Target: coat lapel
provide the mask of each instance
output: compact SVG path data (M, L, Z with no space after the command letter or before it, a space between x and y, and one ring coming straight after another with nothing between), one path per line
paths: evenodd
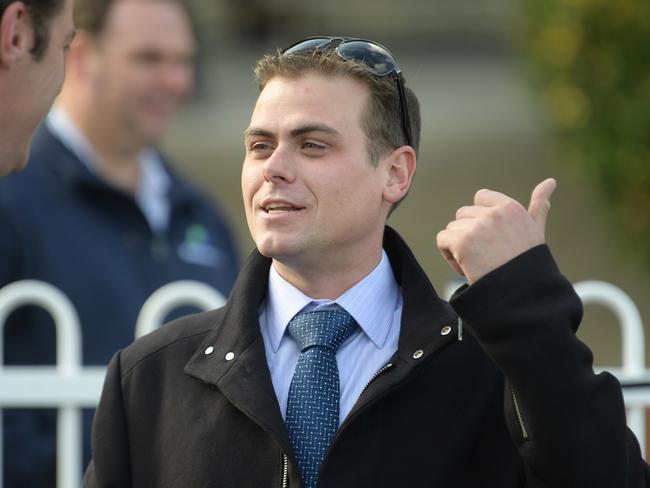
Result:
M186 374L194 377L219 390L235 406L265 430L274 436L285 452L290 452L288 436L275 393L267 363L259 321L259 309L266 296L268 283L268 273L271 260L254 251L248 260L235 285L221 318L185 367Z

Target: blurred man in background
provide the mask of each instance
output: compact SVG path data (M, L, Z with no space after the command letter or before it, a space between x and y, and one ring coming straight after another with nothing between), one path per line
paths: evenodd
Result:
M35 137L28 169L3 181L0 190L0 286L21 279L39 279L55 285L71 299L82 324L83 360L86 365L106 365L114 351L133 341L135 320L144 301L159 287L174 280L189 279L205 282L227 296L239 270L234 241L221 215L192 186L177 175L154 146L193 85L194 42L188 13L181 0L78 0L74 15L79 31L68 55L68 78L58 102ZM55 412L7 411L5 416L5 486L54 486ZM12 316L6 328L5 356L7 364L52 364L55 360L55 333L50 318L42 310L26 309ZM84 412L84 439L90 435L92 412ZM87 442L84 456L90 458Z
M65 67L65 53L75 34L72 18L72 0L0 0L0 176L21 168L27 161L30 141L35 130L50 107L63 82Z

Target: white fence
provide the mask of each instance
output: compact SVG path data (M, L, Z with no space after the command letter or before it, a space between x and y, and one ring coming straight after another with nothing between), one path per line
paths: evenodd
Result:
M82 367L81 330L76 311L67 297L51 285L39 281L26 280L13 283L0 289L0 407L58 407L57 430L57 487L68 488L81 486L82 459L81 408L96 406L99 400L105 373L105 367ZM56 325L57 347L57 365L52 367L4 366L3 350L4 326L9 313L24 305L35 305L45 308L52 316ZM142 307L137 321L135 338L157 329L171 310L182 305L193 305L205 310L221 307L226 301L223 295L208 285L193 281L177 281L164 286L152 294ZM2 418L0 409L0 475L2 472ZM0 476L0 488L3 482Z
M102 367L82 367L81 330L75 309L67 298L58 290L45 282L26 280L13 283L0 290L0 420L2 407L58 407L57 432L57 487L66 488L81 486L82 461L81 442L81 408L97 406L106 369ZM637 437L645 454L645 408L650 406L650 372L645 366L644 330L639 312L630 298L618 288L608 283L596 281L586 281L575 284L575 288L585 305L600 304L610 308L618 318L622 339L622 368L603 368L615 374L622 383L628 414L628 425ZM4 325L9 314L23 305L36 305L44 308L53 316L56 326L58 360L56 366L40 367L4 366L3 351ZM193 305L206 310L222 306L225 302L223 295L205 284L192 281L178 281L164 286L155 292L144 304L137 320L135 338L158 328L168 313L180 305ZM2 425L0 421L0 474L2 473ZM447 296L454 287L455 283L447 287Z

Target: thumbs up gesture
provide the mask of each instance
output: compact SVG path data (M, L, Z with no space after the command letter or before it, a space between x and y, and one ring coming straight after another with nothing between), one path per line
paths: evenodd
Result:
M443 256L452 268L464 276L470 284L529 249L545 242L545 228L547 216L550 209L550 198L556 187L556 180L549 178L538 184L533 190L528 209L515 200L502 193L484 189L477 192L474 197L474 205L462 207L456 212L456 218L448 224L446 228L437 234L437 244Z

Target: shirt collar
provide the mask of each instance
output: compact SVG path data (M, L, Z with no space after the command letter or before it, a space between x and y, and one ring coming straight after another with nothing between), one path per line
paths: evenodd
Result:
M400 301L400 290L395 278L386 253L382 249L382 256L380 262L372 272L334 301L311 299L280 276L272 264L269 274L269 285L266 303L266 326L272 349L277 352L289 322L296 314L309 305L314 309L335 305L339 306L352 315L363 331L380 350L384 345L393 320L394 312Z
M88 140L82 132L63 109L55 106L51 110L46 119L46 124L48 128L87 168L90 172L96 175L95 169L97 156L94 149Z

